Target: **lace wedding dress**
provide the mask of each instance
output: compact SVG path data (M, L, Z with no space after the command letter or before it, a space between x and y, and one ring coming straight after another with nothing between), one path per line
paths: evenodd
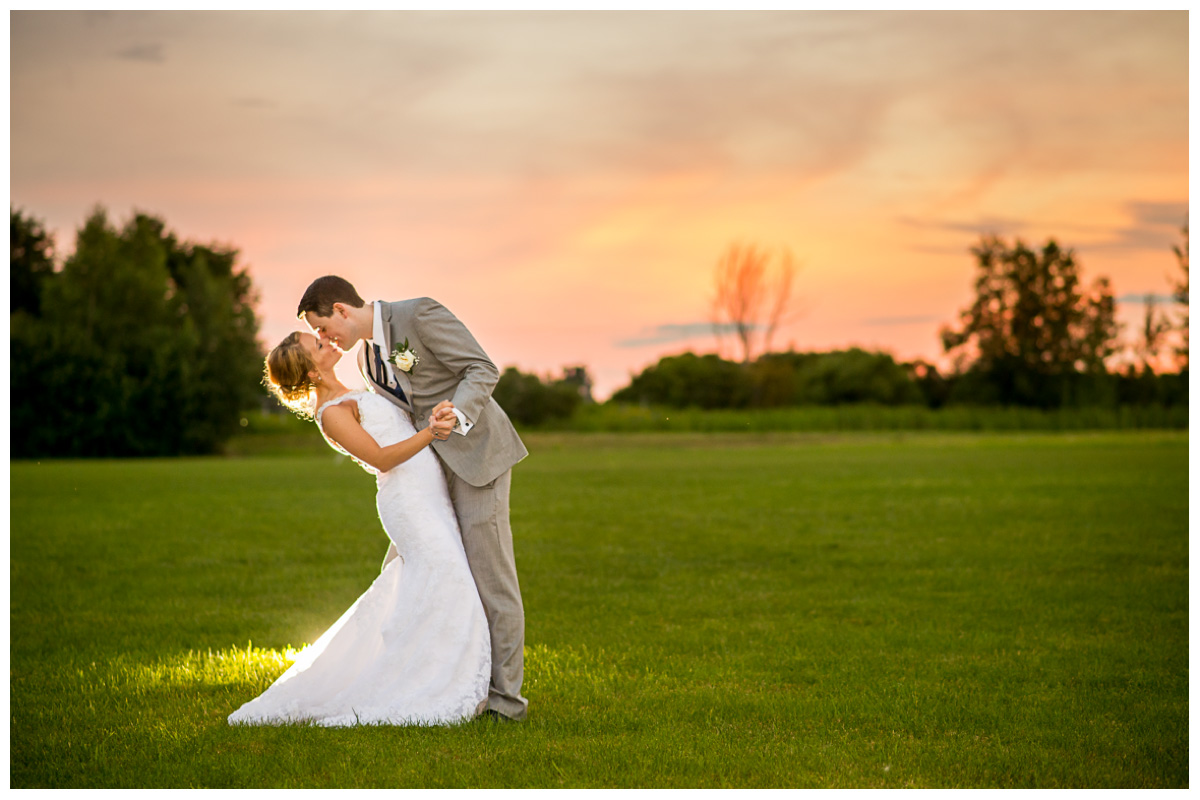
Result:
M229 723L268 724L308 721L327 727L374 723L400 725L449 724L475 717L487 697L490 678L490 642L487 622L469 569L441 467L428 447L407 461L383 474L363 463L362 467L377 475L377 506L382 523L401 556L391 561L364 594L263 693L228 716ZM385 447L416 433L407 415L389 401L371 392L351 392L323 405L315 415L319 427L324 410L334 404L356 399L363 428Z

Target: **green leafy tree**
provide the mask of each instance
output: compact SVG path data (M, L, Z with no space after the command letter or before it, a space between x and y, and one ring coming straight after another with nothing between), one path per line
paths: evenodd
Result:
M570 368L563 379L544 381L535 374L523 373L511 365L502 374L491 395L517 425L531 426L555 419L569 418L584 401L581 385L591 386L583 368Z
M751 400L753 388L749 372L740 364L725 360L714 354L699 356L688 352L679 355L665 357L633 378L630 385L613 394L611 400L619 403L664 405L679 408L693 407L707 409L748 407Z
M835 405L867 402L887 405L920 404L924 399L910 371L887 353L869 352L860 348L846 350L803 353L790 352L764 354L752 365L750 372L754 387L754 406L769 407L788 405Z
M1153 372L1155 363L1162 348L1164 337L1170 332L1173 327L1170 320L1166 314L1158 311L1158 302L1154 295L1147 295L1144 299L1144 313L1140 333L1140 337L1135 346L1135 350L1138 358L1141 362L1143 371Z
M936 365L922 359L916 359L903 365L921 395L922 402L930 408L939 408L945 405L950 393L950 381L940 373Z
M1062 250L1051 238L1038 253L1017 239L1010 245L995 236L985 237L972 251L978 263L974 303L960 313L960 328L943 327L941 338L946 352L954 354L960 363L968 363L972 379L959 382L959 388L969 388L966 399L1048 407L1070 404L1088 404L1102 401L1108 377L1104 362L1116 349L1117 326L1112 291L1106 278L1097 279L1089 291L1082 287L1079 268L1071 250Z
M156 217L137 213L121 230L111 225L103 209L97 209L77 232L75 250L44 290L41 318L13 332L13 373L27 392L13 393L13 418L23 420L23 429L13 439L13 455L136 456L213 452L237 428L241 412L258 400L262 353L257 341L256 299L246 270L236 266L236 250L180 243Z
M800 403L841 404L867 402L889 405L916 404L923 400L920 391L907 370L886 353L869 352L856 347L848 350L824 353L800 373Z
M712 409L735 408L764 408L800 405L832 405L866 402L890 405L922 403L924 398L909 370L885 353L871 353L858 348L843 351L798 353L790 352L764 354L749 366L722 359L713 353L701 356L689 353L665 357L632 379L630 385L613 394L612 401L619 403Z
M595 402L592 393L593 381L585 366L575 366L565 367L562 382L575 388L584 404L590 404Z
M54 240L45 230L43 223L15 209L10 209L10 313L24 312L34 317L39 317L41 313L41 299L45 285L54 276Z
M243 411L257 403L261 395L261 385L263 352L257 340L259 322L255 310L259 297L247 271L238 265L238 250L213 245L181 244L173 234L166 233L160 220L152 219L151 223L166 246L171 291L168 304L179 327L179 345L185 356L181 364L186 385L193 387L183 401L186 414L195 421L185 429L183 445L188 450L209 448L213 442L223 441L234 432Z
M10 209L10 361L9 370L10 388L10 452L15 456L34 449L43 450L39 443L45 435L41 405L49 400L40 390L44 373L55 368L54 358L47 345L42 313L43 297L51 283L56 279L53 238L45 231L43 223L19 210Z

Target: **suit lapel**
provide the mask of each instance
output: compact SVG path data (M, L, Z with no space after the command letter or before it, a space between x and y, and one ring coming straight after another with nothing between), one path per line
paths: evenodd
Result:
M387 349L383 356L385 360L389 359L391 354L397 346L393 338L393 324L392 303L381 303L381 319L383 326ZM415 410L415 406L413 402L414 396L412 391L411 376L392 364L392 371L395 376L400 388L404 393ZM410 347L414 347L413 342L409 340Z
M386 344L385 359L389 356L394 347L392 343L392 311L391 304L380 301L380 309L383 332Z
M360 373L369 385L380 389L373 376L373 368L371 365L371 360L373 356L371 343L367 340L363 340L358 355L358 364Z

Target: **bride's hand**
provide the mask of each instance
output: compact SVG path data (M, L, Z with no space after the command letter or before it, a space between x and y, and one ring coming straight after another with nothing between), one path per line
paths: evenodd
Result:
M446 440L454 427L455 418L452 416L438 420L435 416L430 416L430 429L435 440Z

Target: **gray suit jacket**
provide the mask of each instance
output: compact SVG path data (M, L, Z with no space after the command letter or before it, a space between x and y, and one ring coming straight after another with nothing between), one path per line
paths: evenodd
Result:
M363 361L372 348L366 341L360 349L359 367L370 388L413 415L413 422L419 431L427 426L430 413L438 402L448 399L474 424L466 435L454 432L444 441L435 441L432 446L451 471L471 485L485 487L526 456L528 452L507 416L490 395L499 378L499 371L464 325L446 308L429 297L381 304L381 313L387 344L385 359L406 340L419 359L410 374L391 366L397 380L409 402L407 406L391 393L377 385Z

